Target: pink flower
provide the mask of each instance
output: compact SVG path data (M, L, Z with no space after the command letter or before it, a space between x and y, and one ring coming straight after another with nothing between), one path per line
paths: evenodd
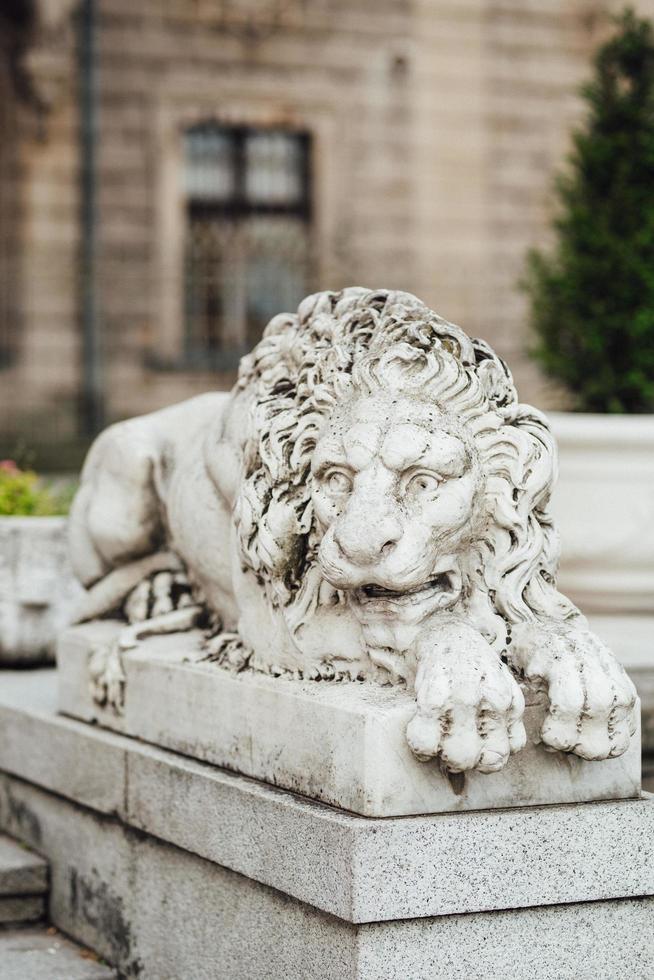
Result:
M19 473L20 469L13 460L9 459L0 460L0 470L8 473L15 474Z

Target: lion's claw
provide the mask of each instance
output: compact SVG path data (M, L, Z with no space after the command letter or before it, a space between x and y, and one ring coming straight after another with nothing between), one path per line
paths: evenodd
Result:
M482 637L472 629L458 625L431 637L434 648L420 654L416 681L417 711L407 728L407 740L416 757L422 761L438 757L451 772L460 772L476 769L482 772L494 772L504 767L511 753L519 751L527 741L522 719L525 703L522 693L512 674Z
M216 662L220 667L239 674L249 666L252 654L250 650L244 645L238 633L228 632L219 632L215 635L205 637L204 645L204 654L201 658L202 661Z
M514 645L511 656L530 681L540 681L546 688L549 700L549 708L541 730L541 740L550 749L575 754L589 761L617 757L626 751L637 724L635 708L637 696L634 686L622 667L599 639L587 630L561 627L537 631L537 627L525 624L523 628L514 629Z
M89 675L92 698L98 705L112 709L116 714L121 714L124 708L125 686L126 679L123 667L120 647L118 643L98 647L92 652L89 662Z

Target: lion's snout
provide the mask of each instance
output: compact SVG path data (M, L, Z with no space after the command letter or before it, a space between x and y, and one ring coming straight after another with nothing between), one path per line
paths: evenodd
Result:
M401 592L411 588L425 580L429 570L421 567L421 563L415 561L415 550L409 547L402 530L382 525L369 529L362 525L360 535L355 539L338 539L335 527L328 530L323 538L319 551L319 561L324 578L336 588L347 590L359 589L368 584L376 584L386 589Z
M347 561L359 566L371 565L390 556L401 539L403 531L401 522L393 514L387 514L374 523L369 523L364 520L337 522L334 531L334 542L340 553Z

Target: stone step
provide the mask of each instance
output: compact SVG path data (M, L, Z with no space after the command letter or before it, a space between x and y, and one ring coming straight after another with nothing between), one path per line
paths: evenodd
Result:
M4 925L33 922L42 918L45 913L48 884L48 867L45 861L6 835L0 835L0 924Z
M96 955L70 941L52 927L40 926L25 926L18 928L0 927L0 980L116 980L117 974L109 967L98 961Z

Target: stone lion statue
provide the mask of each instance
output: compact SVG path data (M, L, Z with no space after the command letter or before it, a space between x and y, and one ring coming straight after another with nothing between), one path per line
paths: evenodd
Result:
M83 619L119 610L131 624L117 649L103 652L95 665L96 697L119 708L122 678L119 652L145 634L205 624L207 656L225 669L258 671L312 680L405 685L416 694L416 712L407 729L408 744L421 761L439 756L449 771L497 771L525 744L523 686L542 689L550 704L540 737L547 747L594 760L623 754L635 727L635 688L613 656L590 631L583 616L556 588L558 542L547 509L556 470L556 448L544 415L519 401L508 368L490 347L436 315L414 296L400 292L353 288L308 296L295 314L280 314L270 322L259 345L241 363L237 384L231 394L208 394L152 414L112 426L97 439L88 456L71 516L72 561L88 590Z

